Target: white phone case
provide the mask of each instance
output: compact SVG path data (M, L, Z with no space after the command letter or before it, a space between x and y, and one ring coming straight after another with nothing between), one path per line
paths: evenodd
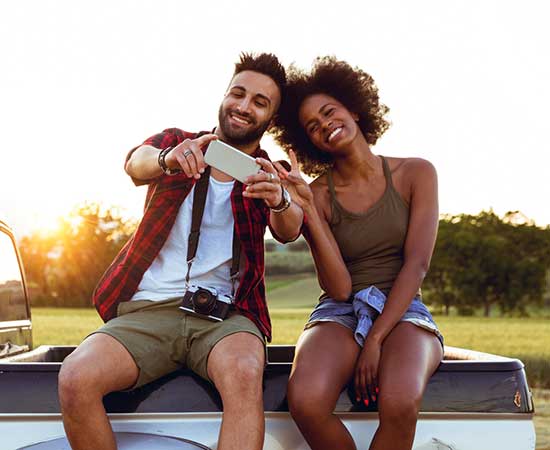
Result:
M244 183L245 178L256 173L261 169L260 165L256 163L254 158L239 150L219 140L215 140L210 142L208 147L204 156L204 161L209 165Z

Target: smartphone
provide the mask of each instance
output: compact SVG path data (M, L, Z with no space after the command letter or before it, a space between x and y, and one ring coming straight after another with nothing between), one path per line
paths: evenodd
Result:
M204 156L204 160L207 164L244 183L246 177L256 174L262 167L256 163L255 158L219 140L215 140L210 142Z

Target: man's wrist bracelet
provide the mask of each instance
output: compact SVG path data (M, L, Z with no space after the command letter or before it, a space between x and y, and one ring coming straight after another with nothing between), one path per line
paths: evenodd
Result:
M161 150L158 156L158 163L160 167L164 174L171 176L182 172L180 169L172 169L167 167L165 159L168 154L174 147L168 147L166 148Z
M289 192L282 186L281 185L282 195L281 202L277 205L274 207L270 208L272 212L276 213L280 213L284 211L290 207L291 203L291 198Z

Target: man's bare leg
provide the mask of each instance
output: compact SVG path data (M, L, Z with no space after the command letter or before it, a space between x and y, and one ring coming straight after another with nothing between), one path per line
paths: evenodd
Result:
M110 392L127 388L135 383L139 374L139 370L134 360L125 347L112 337L103 333L97 333L89 337L70 355L65 359L59 375L59 396L64 425L67 436L73 450L116 450L116 443L113 432L102 402L103 396Z
M215 345L210 354L207 367L209 377L213 381L221 396L223 404L223 417L217 450L261 450L263 446L265 426L263 404L262 384L265 361L265 353L263 344L257 336L246 332L240 332L225 337Z

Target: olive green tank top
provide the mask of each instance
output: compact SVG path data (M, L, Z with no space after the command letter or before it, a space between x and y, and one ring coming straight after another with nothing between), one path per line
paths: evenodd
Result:
M337 200L331 170L327 174L331 203L332 217L329 225L333 233L351 277L352 283L352 289L354 293L373 284L387 295L403 265L403 249L408 228L409 214L409 207L393 186L391 174L388 164L385 158L381 156L386 184L385 190L381 198L364 213L354 213L345 209Z

